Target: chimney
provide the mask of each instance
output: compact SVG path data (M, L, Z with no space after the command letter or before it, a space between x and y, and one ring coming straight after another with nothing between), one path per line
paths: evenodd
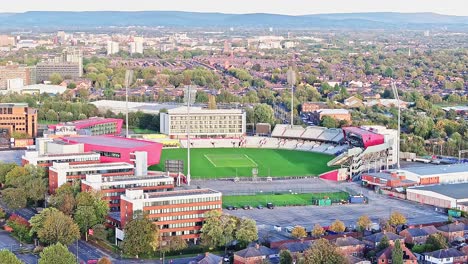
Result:
M383 230L383 234L386 234L387 231L385 230Z
M257 242L255 245L256 250L257 249L261 248L260 247L260 246Z
M205 257L208 257L209 256L209 252L205 252Z
M421 223L419 226L420 229L424 227L423 226Z
M348 236L345 234L344 233L343 238L346 238Z

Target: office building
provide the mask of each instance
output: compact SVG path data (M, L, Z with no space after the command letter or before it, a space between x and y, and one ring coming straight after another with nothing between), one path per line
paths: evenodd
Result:
M141 190L145 193L174 191L174 178L166 176L146 175L142 176L114 175L116 176L104 177L99 174L86 175L86 179L81 181L81 191L100 191L103 196L102 200L108 201L111 212L115 212L120 211L120 199L121 195L125 195L125 191L128 189L135 190Z
M104 177L108 177L116 175L134 175L134 167L132 164L123 162L103 163L82 164L72 165L69 163L54 163L49 169L49 192L54 193L57 188L66 183L71 183L77 180L82 180L86 179L86 174L100 174Z
M108 41L107 44L107 55L111 55L115 54L119 52L119 43L117 42L112 41Z
M27 134L31 137L37 137L37 110L33 108L29 108L27 104L19 103L0 103L0 129L6 129L10 135L14 132L23 133Z
M76 79L82 77L82 68L79 63L75 62L41 62L36 65L36 82L49 81L50 77L53 73L59 73L62 77L66 77L72 79Z
M142 37L134 37L132 42L129 43L129 50L130 54L136 54L134 53L143 54L144 47L143 49L143 43L144 41Z
M16 81L10 81L12 80L21 79L23 83L23 85L27 85L31 84L31 71L32 71L31 67L28 67L24 65L21 65L13 63L9 63L5 66L0 66L0 90L4 90L7 89L9 84L14 86L14 82L18 82Z
M190 107L190 136L197 138L224 137L239 137L245 134L246 130L246 115L244 111L239 109L203 109L199 107ZM172 138L187 138L187 107L180 107L178 108L170 109L165 113L161 113L160 126L161 133L168 135Z
M155 223L158 227L163 240L173 236L179 236L184 239L197 243L206 213L212 210L222 210L222 193L209 189L180 190L178 191L149 193L144 193L143 190L135 190L127 189L124 195L121 196L120 213L121 228L125 228L126 223L132 219L135 212L140 211L147 214L149 219ZM119 241L123 239L123 231L116 229L116 237Z

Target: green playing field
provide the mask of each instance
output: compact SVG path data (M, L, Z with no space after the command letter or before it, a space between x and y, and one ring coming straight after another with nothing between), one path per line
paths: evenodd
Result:
M333 158L333 156L319 153L278 149L235 148L209 148L205 149L191 148L191 174L193 178L221 178L244 177L252 177L252 168L258 169L258 177L316 176L332 169L327 166L327 162ZM183 148L177 149L163 149L160 164L151 166L150 170L164 171L165 160L184 160L185 174L187 170L187 149Z

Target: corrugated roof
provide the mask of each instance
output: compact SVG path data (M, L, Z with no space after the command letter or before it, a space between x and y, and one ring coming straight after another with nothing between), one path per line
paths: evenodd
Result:
M459 184L455 184L437 185L426 186L422 187L418 187L408 188L407 191L416 190L431 191L435 193L441 194L454 199L464 199L468 198L468 183L463 183Z
M85 136L81 137L66 137L62 138L67 142L80 143L95 145L111 147L122 148L130 148L128 149L143 147L150 145L161 144L159 143L153 142L135 139L121 137L113 136Z

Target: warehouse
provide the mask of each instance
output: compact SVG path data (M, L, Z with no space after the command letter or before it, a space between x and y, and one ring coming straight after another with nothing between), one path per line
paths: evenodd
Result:
M420 185L443 184L447 184L464 183L468 182L468 164L463 164L441 165L426 165L422 167L413 167L398 171L398 175L404 175L406 179L418 182Z
M457 184L436 185L417 187L407 189L407 199L413 201L425 204L443 208L451 208L464 209L464 205L468 200L468 183L463 183Z

